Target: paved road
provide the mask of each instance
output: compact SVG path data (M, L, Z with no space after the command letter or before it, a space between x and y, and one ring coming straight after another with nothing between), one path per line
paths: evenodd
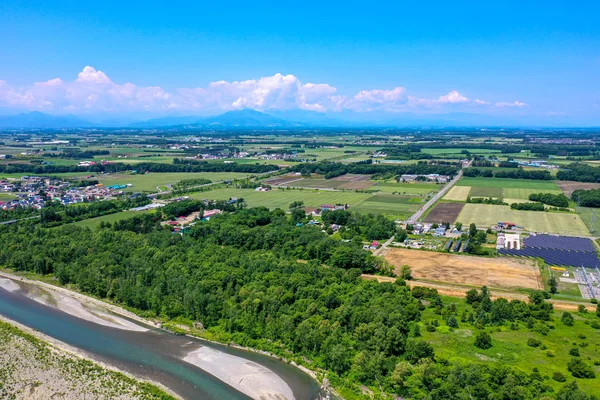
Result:
M463 173L461 169L454 178L441 190L424 205L414 214L406 221L411 224L416 223L429 208L445 195L456 182L461 178Z

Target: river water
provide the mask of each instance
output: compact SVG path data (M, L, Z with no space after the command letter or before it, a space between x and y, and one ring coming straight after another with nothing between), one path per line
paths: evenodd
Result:
M29 298L21 291L11 292L0 288L0 314L6 317L79 349L94 359L117 367L134 375L161 383L185 399L227 400L249 399L249 397L195 366L180 359L194 349L204 346L257 363L269 369L283 379L291 389L296 400L307 400L318 399L322 394L316 381L306 374L292 366L268 356L215 344L198 339L175 335L152 327L148 332L138 332L112 328L81 319L54 308L39 303Z

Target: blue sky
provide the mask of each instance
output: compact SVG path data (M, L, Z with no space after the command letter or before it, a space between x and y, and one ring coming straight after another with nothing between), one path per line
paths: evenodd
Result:
M339 111L432 114L455 112L529 117L540 119L565 118L577 121L600 121L600 2L514 1L492 2L471 1L389 2L307 1L291 3L271 2L143 2L22 1L4 0L0 5L0 105L5 110L38 110L59 114L141 114L166 115L209 114L236 108L275 109L299 109L334 113Z

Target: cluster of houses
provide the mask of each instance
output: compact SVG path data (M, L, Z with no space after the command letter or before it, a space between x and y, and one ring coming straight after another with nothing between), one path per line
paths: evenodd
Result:
M433 224L427 223L416 223L413 228L413 234L430 234L436 237L444 237L446 234L446 230L445 226L439 226L433 229Z
M411 174L404 174L399 178L404 182L414 182L419 180L423 180L432 182L441 183L447 183L450 178L448 175L432 174L423 175Z
M78 188L74 188L67 182L56 179L51 179L47 177L24 176L19 180L0 180L0 192L14 193L16 198L10 201L0 202L0 208L7 210L22 207L35 208L40 209L44 207L46 202L50 200L59 202L65 205L75 204L88 201L113 199L115 195L122 194L122 189L132 185L121 185L105 186L101 184Z

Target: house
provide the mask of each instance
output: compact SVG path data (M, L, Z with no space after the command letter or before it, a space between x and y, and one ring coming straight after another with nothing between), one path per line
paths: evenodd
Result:
M377 241L373 241L370 246L370 249L374 250L378 248L379 246L379 242Z
M433 236L440 237L441 237L445 236L446 228L444 227L439 227L434 230Z
M205 210L202 217L207 219L215 215L220 214L224 211L218 209L215 209L211 210Z

